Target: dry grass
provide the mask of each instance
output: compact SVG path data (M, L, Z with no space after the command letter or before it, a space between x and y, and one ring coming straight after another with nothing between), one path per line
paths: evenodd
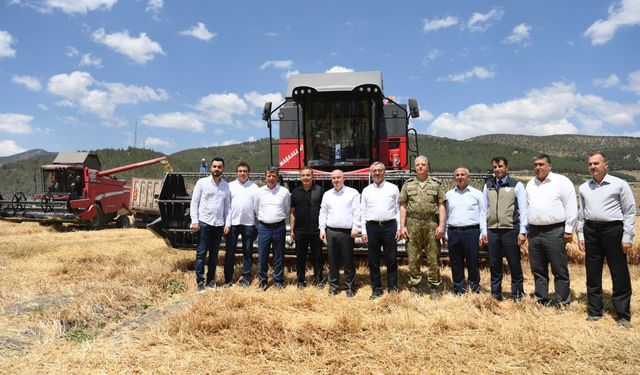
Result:
M370 303L367 270L358 268L358 293L352 301L343 296L329 297L326 290L286 288L281 291L234 288L195 294L192 252L171 250L143 229L59 232L33 224L0 223L0 373L248 373L386 373L390 374L459 373L601 373L634 374L640 373L640 324L635 321L630 329L618 328L608 305L608 313L600 322L586 323L584 266L571 265L572 288L575 302L564 310L538 307L529 297L522 302L494 302L487 293L456 298L448 292L438 301L410 297L406 290ZM640 290L640 267L631 266L633 289ZM636 292L632 300L632 315L640 316L640 298ZM526 292L533 291L532 278L525 264ZM489 271L482 270L482 286L488 290ZM401 285L406 285L407 271L405 266L401 267ZM611 292L609 273L604 274L605 290ZM287 269L286 279L293 283L295 274ZM443 268L443 275L449 278L450 268Z

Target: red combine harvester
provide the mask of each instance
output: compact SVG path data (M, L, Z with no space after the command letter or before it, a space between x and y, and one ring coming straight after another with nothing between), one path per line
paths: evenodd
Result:
M51 164L41 166L44 193L39 193L28 199L24 193L17 193L9 200L0 197L0 219L17 222L32 221L48 224L68 222L81 224L97 229L115 219L118 227L129 227L130 201L131 187L112 176L114 174L163 162L167 164L165 156L159 158L106 170L101 170L101 163L96 153L86 152L60 153Z
M280 167L283 184L292 190L299 182L299 168L307 164L316 170L315 179L330 189L330 172L337 167L345 172L345 183L360 190L370 183L369 166L374 161L381 161L386 165L387 179L401 186L411 175L411 167L418 152L416 131L409 128L409 118L420 116L416 100L408 99L408 106L398 103L383 94L382 72L350 72L344 73L299 74L290 77L285 101L272 110L272 102L265 103L262 118L266 121L270 134L271 164ZM158 200L161 218L147 226L170 246L176 248L195 248L198 240L190 229L189 207L191 190L197 179L203 175L196 173L167 173ZM272 122L279 122L279 140L274 140L272 133ZM275 161L273 153L274 145L279 147L279 161ZM250 178L263 178L263 173L255 173ZM277 119L271 119L277 111ZM232 175L224 177L233 179Z

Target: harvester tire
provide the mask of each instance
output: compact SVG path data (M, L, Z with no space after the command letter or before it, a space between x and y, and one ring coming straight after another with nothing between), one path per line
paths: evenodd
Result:
M94 230L100 229L103 226L104 222L104 215L101 207L97 206L96 210L96 214L92 220L90 222L90 228Z
M127 228L131 226L131 223L128 215L121 215L116 218L116 227L121 228Z

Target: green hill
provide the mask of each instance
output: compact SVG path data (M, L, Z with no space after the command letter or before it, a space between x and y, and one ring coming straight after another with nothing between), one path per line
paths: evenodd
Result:
M460 140L424 135L418 135L419 153L429 157L433 170L437 172L449 172L459 166L465 166L474 172L487 172L490 168L490 161L494 156L503 155L509 159L509 164L512 171L531 170L532 158L541 152L545 152L551 156L554 171L566 174L576 182L583 180L587 177L586 156L593 151L602 151L608 155L611 171L625 170L634 171L640 170L640 138L626 137L602 137L570 135L545 136L543 137L499 134L477 137L466 140ZM232 172L239 161L247 161L255 172L260 172L270 164L269 139L261 139L256 141L233 145L190 149L168 155L168 159L175 171L197 172L200 159L204 158L209 162L215 155L225 158L227 172ZM55 156L38 156L13 162L0 166L0 192L6 196L18 191L22 191L29 194L41 189L40 165L51 163ZM126 149L96 149L104 169L108 169L159 157L162 153L147 149L130 148ZM117 177L130 182L131 177L161 178L164 170L159 164L117 174ZM631 181L636 179L631 176L615 173ZM278 149L274 147L274 159L278 160Z

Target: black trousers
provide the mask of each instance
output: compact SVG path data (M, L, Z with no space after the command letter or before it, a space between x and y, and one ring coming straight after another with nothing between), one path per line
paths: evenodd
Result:
M521 299L524 295L524 291L523 287L524 279L521 264L520 247L517 242L517 238L519 233L519 227L512 229L490 229L487 231L488 237L488 248L490 264L491 282L491 292L494 297L502 296L503 261L506 256L511 275L511 298L515 300Z
M529 225L528 244L530 265L532 273L534 277L535 288L534 295L536 301L543 303L549 302L549 279L548 270L550 264L552 269L556 301L561 305L569 304L571 299L570 290L570 282L568 266L568 257L564 240L564 222L553 227Z
M473 228L462 230L458 230L449 228L447 233L449 254L454 292L463 294L466 290L465 283L465 260L468 271L468 279L470 288L474 292L480 292L479 247L480 228Z
M613 284L612 303L617 315L618 319L631 320L630 303L632 291L626 254L622 250L623 222L597 223L586 221L584 227L585 249L585 262L587 281L588 315L601 316L603 312L602 289L602 275L603 265L605 258L608 265Z
M300 283L305 283L305 273L306 269L307 255L310 249L311 255L311 261L313 268L313 284L317 285L322 282L323 274L322 243L319 237L319 233L306 233L295 231L296 260L297 282Z
M398 277L397 272L398 267L397 262L397 244L395 239L395 235L397 230L397 224L395 221L391 224L380 224L376 222L367 221L366 228L368 239L368 265L370 273L372 290L381 292L382 288L380 267L381 261L381 249L382 247L387 269L387 287L389 291L397 290L397 281Z
M354 238L351 237L351 230L343 229L335 229L327 228L326 231L328 252L329 272L328 282L332 291L339 291L339 271L341 258L344 265L344 278L347 289L355 292L355 266L353 248L354 250Z

